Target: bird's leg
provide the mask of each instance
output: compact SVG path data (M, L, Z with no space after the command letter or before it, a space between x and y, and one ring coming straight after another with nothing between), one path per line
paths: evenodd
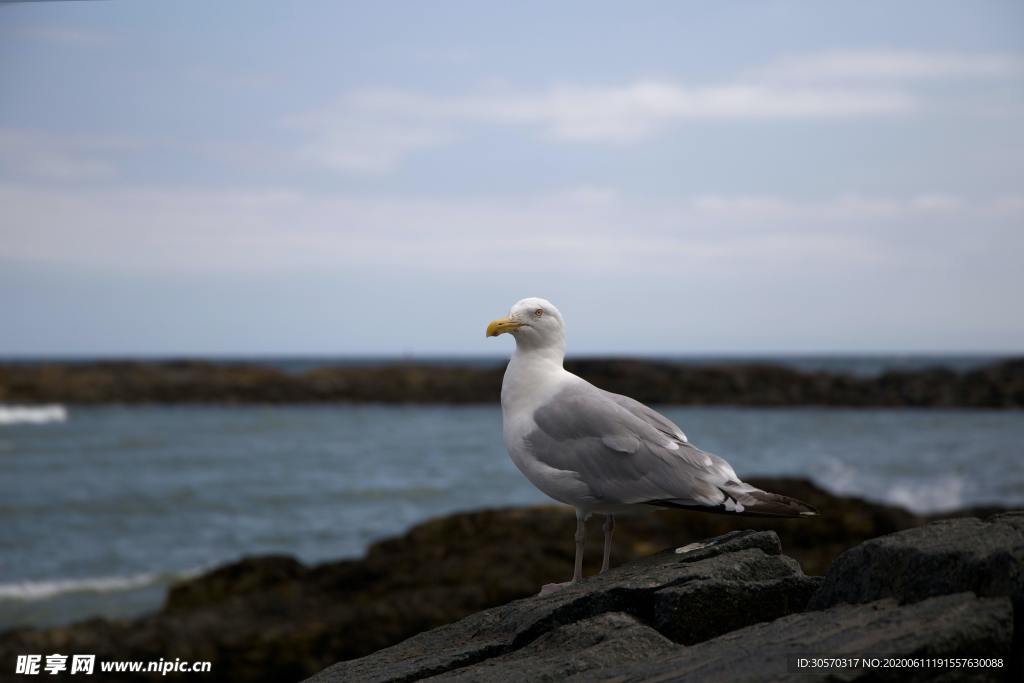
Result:
M605 519L604 528L604 539L603 560L600 574L608 571L610 564L610 559L612 544L612 537L615 526L615 522L614 515L608 514Z
M574 571L571 583L576 583L582 579L582 568L585 544L585 529L586 515L581 511L577 510L577 529L574 537L575 543L575 560Z
M577 524L576 532L574 536L576 551L573 577L569 582L547 584L542 587L539 595L544 596L576 583L582 579L582 564L584 552L585 538L585 523L588 515L582 511L576 510Z

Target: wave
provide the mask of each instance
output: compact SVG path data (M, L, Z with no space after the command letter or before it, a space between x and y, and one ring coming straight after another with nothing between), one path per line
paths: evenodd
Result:
M202 568L186 571L167 573L145 573L123 576L92 577L13 582L0 584L0 600L25 601L44 600L67 594L84 593L112 593L139 589L157 585L165 585L175 581L192 578L202 573Z
M0 425L21 424L41 424L55 422L63 422L67 420L68 412L64 405L55 404L51 405L26 406L10 405L0 405Z
M932 514L946 512L964 507L967 503L966 489L968 484L963 477L955 475L938 475L913 479L902 477L887 478L876 472L865 472L834 458L829 458L820 463L825 476L812 477L818 484L835 494L860 496L877 502L904 507L917 514Z
M902 482L891 485L886 492L885 501L906 507L914 512L923 514L947 512L965 507L964 495L965 481L961 477L951 475L915 482Z

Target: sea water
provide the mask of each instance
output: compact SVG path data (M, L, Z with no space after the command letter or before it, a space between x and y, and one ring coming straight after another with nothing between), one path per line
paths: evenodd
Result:
M370 542L399 533L423 519L455 511L549 502L513 467L502 446L500 409L495 405L456 407L428 406L327 405L319 406L42 407L15 414L9 406L0 414L0 628L68 622L93 615L128 616L158 607L170 582L246 555L284 552L310 562L362 555ZM796 408L661 407L700 447L724 455L741 475L791 475L809 477L827 489L932 512L979 504L1024 507L1024 413L1019 411Z

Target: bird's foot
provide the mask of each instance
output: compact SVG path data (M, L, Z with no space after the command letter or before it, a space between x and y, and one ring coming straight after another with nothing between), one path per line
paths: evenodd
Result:
M682 547L676 548L674 552L677 554L683 554L687 553L704 548L712 544L703 543L699 542L695 542Z
M572 585L576 583L576 581L568 581L566 582L546 584L542 586L539 596L543 596L552 594Z

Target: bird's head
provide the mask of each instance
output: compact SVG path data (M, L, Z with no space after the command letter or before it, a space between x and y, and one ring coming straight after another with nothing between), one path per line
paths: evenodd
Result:
M552 304L544 298L531 297L521 300L512 306L508 316L493 321L487 326L486 337L498 336L509 332L516 340L518 347L522 349L555 347L564 349L564 324L560 311Z

